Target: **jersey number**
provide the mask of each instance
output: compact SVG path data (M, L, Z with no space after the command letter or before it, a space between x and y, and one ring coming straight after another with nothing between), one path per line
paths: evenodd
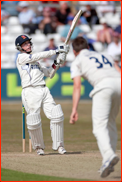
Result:
M98 70L99 68L103 68L103 65L104 64L109 64L111 68L112 66L111 62L109 62L109 61L106 57L102 55L102 58L103 64L101 62L99 62L99 60L95 57L90 57L90 59L95 59L95 62L100 64L99 65L98 67L97 65Z

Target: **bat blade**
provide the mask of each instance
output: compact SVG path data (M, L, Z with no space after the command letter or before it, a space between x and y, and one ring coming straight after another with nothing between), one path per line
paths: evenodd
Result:
M65 44L68 44L69 41L71 36L78 21L82 13L82 10L79 10L79 11L76 15L73 20L69 31L65 41Z

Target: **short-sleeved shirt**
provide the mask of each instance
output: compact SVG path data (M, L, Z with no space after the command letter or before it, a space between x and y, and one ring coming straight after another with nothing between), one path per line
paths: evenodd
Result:
M89 83L94 87L104 79L107 78L119 78L121 77L120 73L116 70L114 66L114 62L111 56L103 54L98 53L94 51L90 51L86 49L83 49L76 58L71 65L70 72L71 70L71 77L72 79L78 76L80 76L87 80L88 80Z

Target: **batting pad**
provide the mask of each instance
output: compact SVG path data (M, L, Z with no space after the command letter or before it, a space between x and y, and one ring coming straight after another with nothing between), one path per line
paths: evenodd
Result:
M52 146L53 150L57 150L59 146L64 146L64 142L63 131L63 123L64 117L63 112L60 105L56 105L58 106L54 106L53 110L52 108L52 112L51 115L52 113L52 118L50 122L51 135L53 143Z
M32 146L35 151L36 148L40 148L44 149L45 148L43 138L42 126L41 121L40 113L35 113L27 115L27 126L29 133L29 134L31 138Z

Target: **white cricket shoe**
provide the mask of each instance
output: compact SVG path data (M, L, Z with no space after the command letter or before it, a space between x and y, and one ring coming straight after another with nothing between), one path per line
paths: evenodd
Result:
M37 149L37 154L40 155L44 155L44 150L40 148L41 149Z
M100 175L102 178L107 177L110 173L114 171L114 167L113 169L114 165L116 165L118 163L119 159L119 157L115 155L112 157L103 164L100 170L101 175Z
M60 146L58 149L59 154L65 154L66 152L67 151L63 148L65 147Z
M111 172L114 172L114 167L112 166L111 168ZM101 169L102 168L98 169L98 173L101 173Z

